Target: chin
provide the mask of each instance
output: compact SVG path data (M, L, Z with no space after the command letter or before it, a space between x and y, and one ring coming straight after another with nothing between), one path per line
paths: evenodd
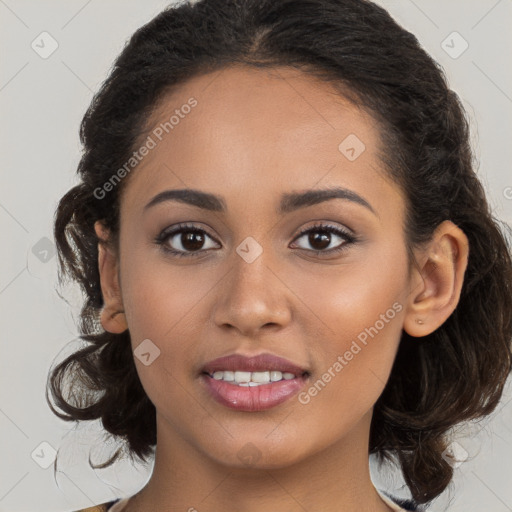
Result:
M257 469L262 470L279 469L288 467L299 462L307 457L307 454L303 452L304 447L302 443L292 442L284 444L282 442L276 443L264 438L256 438L248 436L246 441L233 441L228 445L217 444L209 450L206 447L205 452L209 454L217 463L230 468L253 470Z

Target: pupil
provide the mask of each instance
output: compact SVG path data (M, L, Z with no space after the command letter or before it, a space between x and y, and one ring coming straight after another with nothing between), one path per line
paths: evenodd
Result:
M309 238L309 242L311 246L317 248L318 250L323 249L329 246L330 242L330 235L329 233L325 233L319 234L318 232L316 233L310 233ZM320 240L320 247L315 246Z
M202 246L204 242L204 238L201 233L192 232L188 232L186 235L182 235L182 244L185 249L191 251L199 250ZM310 233L309 237L309 241L312 246L319 250L324 249L329 246L330 242L330 233L318 233Z
M204 242L204 238L201 233L192 232L188 232L186 235L182 235L182 245L186 250L193 251L197 250L201 248Z

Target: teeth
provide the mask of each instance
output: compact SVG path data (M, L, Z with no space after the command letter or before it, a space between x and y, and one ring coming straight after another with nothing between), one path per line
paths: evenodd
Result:
M223 373L222 379L226 381L233 381L235 380L235 376L234 372L230 371L219 372L222 373Z
M221 380L245 387L251 387L278 381L283 380L289 380L295 378L295 374L287 372L275 371L261 371L257 372L235 371L215 371L212 376L214 380Z
M282 378L282 372L278 371L271 371L270 374L270 379L272 382L281 380Z
M247 383L251 381L251 372L235 371L234 375L234 379L235 383L239 384L242 383Z
M270 382L270 373L268 372L252 372L251 377L252 382L257 383L266 383Z

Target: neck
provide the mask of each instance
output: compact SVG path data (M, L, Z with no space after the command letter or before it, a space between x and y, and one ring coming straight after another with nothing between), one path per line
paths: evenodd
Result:
M157 443L154 468L150 479L144 488L131 498L124 512L147 512L153 510L181 510L191 512L223 512L228 509L249 512L266 512L270 510L282 510L302 512L306 510L321 510L325 512L388 512L392 509L381 499L370 478L368 451L369 431L372 410L343 439L290 466L267 469L256 467L236 467L223 465L198 450L177 434L165 419L157 415Z

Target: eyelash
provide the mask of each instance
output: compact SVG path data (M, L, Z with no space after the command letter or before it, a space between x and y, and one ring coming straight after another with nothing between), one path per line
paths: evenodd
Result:
M177 257L200 257L205 250L200 249L196 251L186 252L169 248L165 242L177 234L191 232L204 234L213 239L205 230L196 227L192 225L180 223L171 229L165 229L155 238L154 242L167 254ZM302 230L301 230L294 240L299 240L302 236L311 232L318 232L335 234L346 241L334 249L322 250L298 249L315 253L316 255L327 254L338 254L346 250L348 246L358 241L357 237L342 229L332 225L322 223L318 223Z

